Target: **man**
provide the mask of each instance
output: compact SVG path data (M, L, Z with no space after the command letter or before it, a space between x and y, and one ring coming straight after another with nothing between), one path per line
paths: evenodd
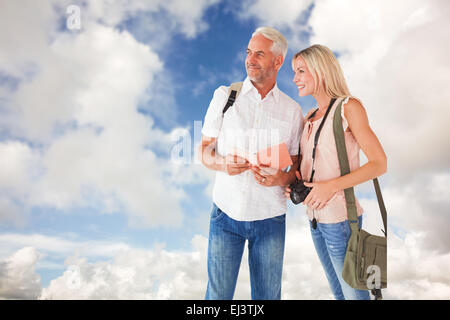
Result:
M282 270L284 252L286 199L282 188L295 180L295 169L285 172L279 169L275 171L256 165L249 155L284 142L288 148L294 168L298 167L298 153L300 137L303 127L303 118L300 106L285 94L279 90L276 83L277 73L284 61L287 50L287 41L276 29L266 27L256 29L249 41L245 63L248 76L243 83L242 88L234 104L223 115L223 110L228 98L228 87L220 86L215 92L205 117L199 154L202 162L207 168L217 171L213 194L213 209L211 213L208 253L208 281L206 299L232 299L235 288L245 243L248 239L249 263L252 299L280 299Z

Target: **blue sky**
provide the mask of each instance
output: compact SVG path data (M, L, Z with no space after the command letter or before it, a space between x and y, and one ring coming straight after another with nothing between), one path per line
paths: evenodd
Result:
M257 26L270 25L280 29L289 41L289 51L278 77L278 86L300 104L304 114L316 104L312 98L298 98L289 61L295 52L313 43L321 43L330 47L338 57L352 93L364 102L372 127L388 153L389 171L380 180L388 212L391 232L389 258L391 286L387 292L389 298L409 298L408 291L422 292L420 298L450 298L450 278L434 266L449 266L450 239L445 231L449 223L447 189L450 183L450 150L429 145L432 138L450 146L444 119L448 119L448 62L449 45L437 40L448 37L447 3L443 1L362 2L358 1L279 1L277 5L265 0L239 2L214 0L190 1L78 1L54 0L38 5L32 0L23 5L11 0L3 2L0 19L0 193L0 298L123 299L202 299L206 283L206 254L213 174L195 162L194 153L199 137L194 137L195 122L202 121L215 88L245 79L244 57L248 40ZM330 299L331 295L320 266L311 241L303 208L289 205L283 295L284 299ZM382 225L370 181L356 189L366 213L364 227L376 234ZM192 162L180 165L173 162L172 153L182 138L188 132ZM248 266L244 255L236 293L237 298L249 298ZM81 8L81 30L68 30L66 9L72 3ZM77 268L80 287L69 286L73 265ZM423 63L425 57L433 57L419 74L409 66ZM425 214L430 207L434 209L437 232ZM422 198L424 184L432 196ZM418 154L411 151L411 136L414 140ZM425 106L433 105L433 112L429 113ZM422 115L426 109L428 118L425 122Z

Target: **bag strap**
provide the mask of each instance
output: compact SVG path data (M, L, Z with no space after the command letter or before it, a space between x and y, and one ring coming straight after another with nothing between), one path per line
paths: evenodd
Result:
M343 127L342 124L342 118L341 114L342 104L345 99L342 99L335 110L333 122L333 128L341 173L341 176L348 174L350 171ZM354 188L351 187L344 190L347 208L348 219L352 230L358 230L356 204L354 192ZM377 177L373 181L381 214L384 226L384 231L382 230L385 235L387 235L387 217L386 210L382 196L380 187Z
M223 116L227 110L233 105L242 88L243 84L243 82L237 82L231 84L228 90L228 99L226 104L223 110Z
M379 187L379 182L377 178L376 177L373 181L376 193L379 206L383 222L384 226L384 230L380 230L384 233L385 237L387 237L387 214L385 206L381 192L380 185Z
M342 176L350 173L350 169L348 160L348 156L346 150L345 138L343 129L342 125L341 110L343 100L341 100L338 105L335 111L333 121L333 128L340 167L341 175ZM351 229L357 231L359 230L356 203L354 192L354 187L349 187L351 188L344 189L344 193L346 201L348 219Z

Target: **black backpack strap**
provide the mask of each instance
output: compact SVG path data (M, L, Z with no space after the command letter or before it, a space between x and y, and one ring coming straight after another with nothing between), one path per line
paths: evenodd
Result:
M237 82L231 84L228 91L228 99L226 104L223 110L223 116L227 110L233 105L238 96L243 84L243 82Z

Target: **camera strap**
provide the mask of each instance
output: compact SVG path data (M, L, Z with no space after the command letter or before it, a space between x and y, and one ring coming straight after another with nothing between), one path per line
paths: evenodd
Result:
M336 100L336 98L332 98L324 116L315 135L314 142L312 157L313 162L312 163L312 170L310 180L309 182L312 184L315 171L314 167L316 151L317 146L320 134L328 115L333 105ZM318 107L308 118L308 120L314 117L314 116L317 112L319 109Z

